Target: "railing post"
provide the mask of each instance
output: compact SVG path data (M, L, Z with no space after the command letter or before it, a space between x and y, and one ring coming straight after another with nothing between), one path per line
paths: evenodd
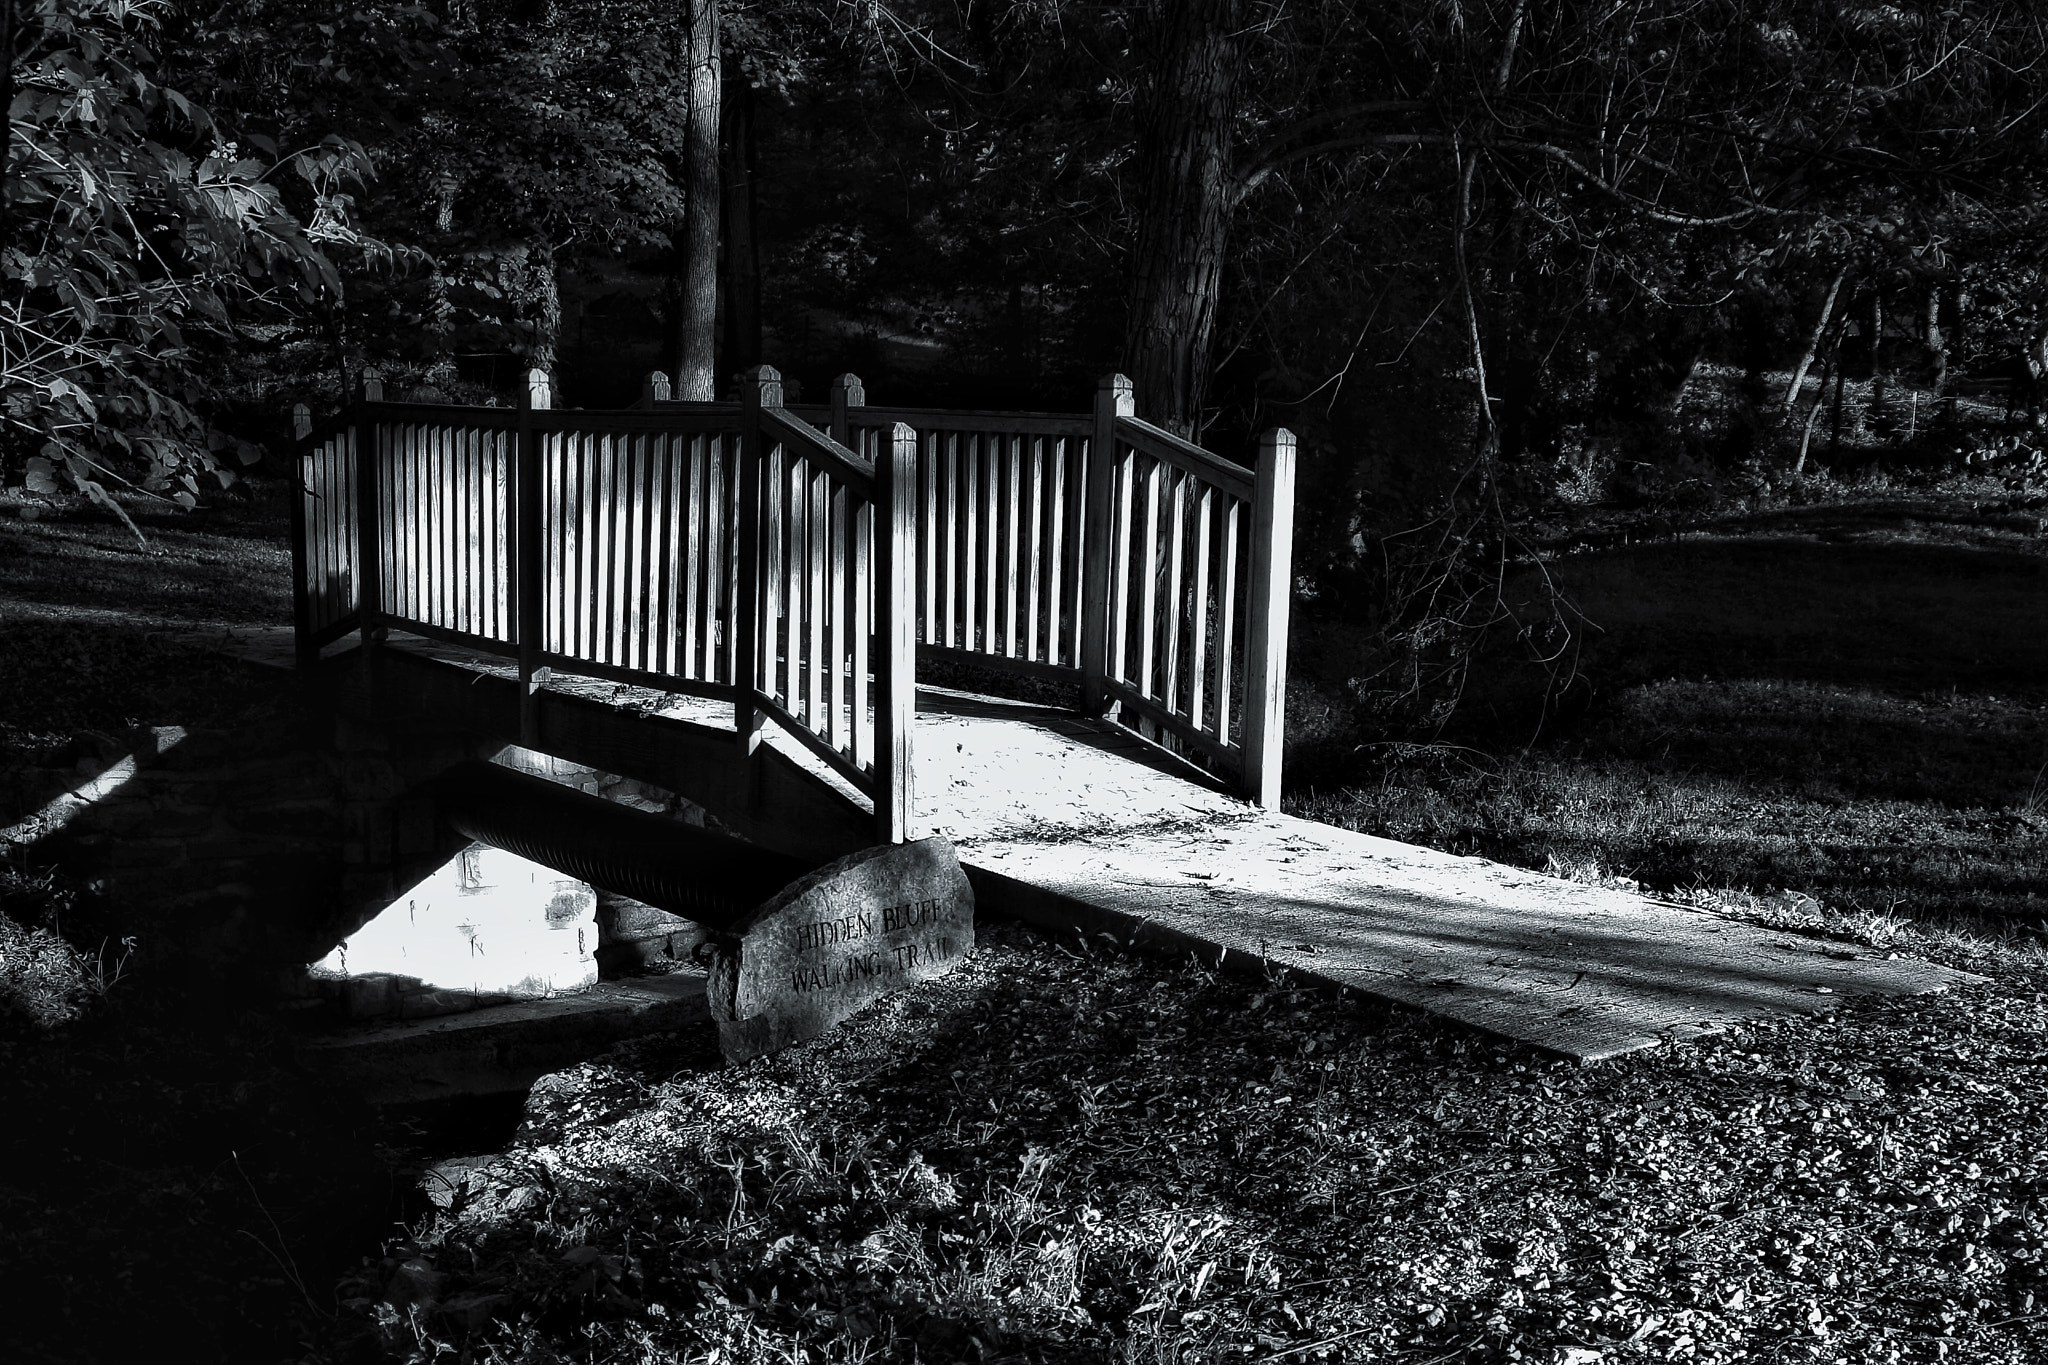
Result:
M659 371L652 371L646 375L643 384L643 393L640 406L651 411L656 403L670 401L670 382L666 373Z
M383 401L382 379L374 375L363 376L360 402L353 410L347 430L348 455L355 461L358 493L357 520L358 549L357 608L366 682L375 705L381 666L380 645L386 633L381 611L381 472L375 438L375 424L365 421L364 405Z
M857 453L861 453L855 443L850 409L865 406L864 385L858 376L848 373L834 377L831 386L831 401L830 434L837 443Z
M736 594L730 626L735 632L734 696L735 723L747 799L750 805L754 791L754 759L759 747L765 717L755 702L760 683L763 634L760 600L760 545L763 477L766 453L761 417L762 409L782 407L783 393L778 370L764 364L744 373L741 384L742 446L739 467Z
M549 551L544 533L544 483L541 435L532 428L531 412L552 408L552 384L548 372L536 366L525 371L519 401L517 504L515 522L519 627L520 725L523 745L532 749L540 745L540 697L552 670L542 662L545 642L544 604Z
M1247 671L1242 733L1243 779L1248 796L1265 809L1276 809L1280 804L1284 739L1286 673L1291 585L1291 561L1296 452L1295 436L1282 427L1262 435L1253 499L1248 592Z
M876 596L875 809L877 842L902 843L914 837L913 729L915 712L917 501L917 433L908 424L897 422L877 458L874 543Z
M317 666L319 651L312 643L312 606L308 578L311 568L307 536L306 503L311 482L309 471L312 455L302 448L313 429L310 407L300 402L293 409L293 434L297 445L293 452L290 497L290 529L293 551L293 609L296 667L304 673Z
M1121 374L1111 374L1100 381L1094 411L1094 427L1088 458L1083 516L1085 553L1081 599L1081 665L1083 677L1083 710L1092 715L1106 714L1109 704L1103 681L1109 674L1108 639L1112 538L1116 532L1112 506L1113 479L1117 442L1115 419L1136 415L1133 382Z

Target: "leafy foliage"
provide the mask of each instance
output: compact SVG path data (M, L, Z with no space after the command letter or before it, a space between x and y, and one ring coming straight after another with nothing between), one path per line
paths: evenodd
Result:
M108 484L137 488L191 508L206 476L226 486L236 475L220 457L228 438L210 431L199 407L204 384L193 372L197 332L231 333L237 316L288 297L308 301L338 284L321 242L351 240L343 187L355 163L355 151L340 141L288 160L314 189L312 224L303 226L269 178L279 165L274 144L254 137L249 156L208 113L159 78L154 45L163 6L150 0L37 0L16 36L6 189L8 240L0 260L0 389L9 451L20 456L30 489L53 492L64 481L121 516Z

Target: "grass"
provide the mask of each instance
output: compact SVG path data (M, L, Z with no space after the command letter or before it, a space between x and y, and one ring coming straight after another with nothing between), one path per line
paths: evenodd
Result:
M1959 692L1916 697L1842 684L1753 680L1665 680L1624 689L1563 737L1543 746L1498 755L1456 746L1387 746L1380 750L1373 781L1302 797L1297 813L1346 827L1535 868L1592 870L1668 895L1709 891L1796 892L1835 907L1891 915L1926 924L1967 924L2048 934L2048 811L2041 772L2048 755L2048 705Z
M674 1044L644 1043L541 1083L519 1136L501 1152L427 1176L437 1203L344 1283L334 1359L373 1341L390 1359L524 1362L1845 1360L2031 1361L2048 1349L2048 1215L2040 1031L2048 1021L2035 950L1974 946L1965 959L1998 982L1934 1000L1856 1002L1831 1019L1784 1021L1584 1068L1402 1010L1127 956L1113 945L995 926L960 972L879 1004L847 1027L761 1064L720 1072Z

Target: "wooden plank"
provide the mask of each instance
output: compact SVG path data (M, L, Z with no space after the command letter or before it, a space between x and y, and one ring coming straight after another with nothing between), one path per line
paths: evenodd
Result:
M1170 509L1166 561L1166 578L1161 625L1164 637L1161 697L1170 713L1184 710L1180 673L1182 625L1186 614L1186 604L1183 595L1183 563L1186 547L1185 511L1187 499L1194 481L1183 471L1169 476L1168 491Z
M685 540L683 486L688 462L685 444L666 434L658 438L657 479L652 497L654 570L661 594L660 609L650 624L655 639L650 654L650 666L667 676L688 676L679 663L682 643L683 544Z
M1022 523L1021 488L1022 438L1010 436L998 438L998 453L1005 465L1004 501L1003 630L1003 654L1013 658L1020 653L1019 624L1019 594L1024 580L1018 561Z
M1277 428L1262 435L1256 494L1252 507L1252 545L1248 568L1246 688L1243 737L1244 785L1248 795L1266 810L1278 809L1281 796L1287 644L1291 590L1292 534L1296 449L1293 433Z
M1134 518L1136 496L1137 456L1125 446L1117 451L1115 481L1116 489L1114 506L1110 519L1110 533L1114 543L1109 609L1113 636L1110 647L1107 676L1121 680L1128 677L1132 547L1136 532Z
M741 608L741 579L747 571L746 550L739 530L746 517L743 513L741 464L744 454L743 442L720 437L711 449L715 459L709 470L715 485L708 497L707 512L715 515L715 537L707 544L707 595L716 594L716 610L706 611L707 648L716 645L719 677L737 687L743 680L739 662L739 644L745 618ZM713 672L707 665L706 677Z
M940 638L938 579L940 560L938 540L942 523L939 499L938 460L936 444L930 440L920 440L920 474L922 482L921 510L919 520L919 539L922 592L921 609L924 643L936 643Z
M1025 629L1022 657L1034 661L1041 660L1041 620L1046 609L1042 591L1046 558L1044 504L1046 437L1036 436L1028 439L1028 474L1024 494L1028 512L1024 540L1029 549L1024 579ZM1057 618L1055 609L1052 622L1056 630Z
M852 628L851 703L853 730L852 759L862 769L873 769L875 748L869 681L875 583L873 549L874 503L858 498L852 513L854 537L849 592L853 609Z
M750 762L759 751L760 725L757 700L760 690L760 655L762 651L763 531L762 503L773 482L769 477L769 444L758 419L764 402L781 400L779 378L762 366L741 384L745 415L743 446L736 462L734 539L735 591L726 636L733 642L732 679L740 760ZM742 784L750 783L752 771L742 774Z
M1116 433L1124 442L1152 458L1197 475L1221 490L1248 500L1253 496L1254 472L1135 416L1119 418Z
M1211 579L1212 538L1211 531L1215 493L1211 485L1198 481L1194 505L1195 536L1192 560L1193 579L1190 586L1191 636L1189 652L1190 684L1188 720L1198 730L1202 730L1207 697L1206 684L1209 668L1208 654L1209 590Z
M626 595L624 652L620 663L651 672L647 648L649 633L647 626L650 611L659 609L659 588L652 576L649 547L652 468L651 436L635 434L621 438L629 462L626 507L626 573L623 581Z
M473 431L464 425L452 431L452 443L458 476L458 503L460 510L456 532L457 568L455 584L457 608L456 625L467 634L482 635L477 599L480 580L481 556L477 456Z
M941 570L943 591L943 629L938 637L947 647L958 647L956 627L959 597L959 565L958 530L960 487L957 439L949 435L933 436L935 451L943 449L945 470L944 557ZM886 513L878 510L877 517L886 519Z
M979 649L988 654L1000 654L999 633L1001 502L1001 438L992 434L977 439L982 481L982 542L978 582L982 607Z
M877 657L876 748L872 783L877 841L900 844L915 836L912 732L915 721L915 558L917 503L916 472L917 436L910 426L897 424L878 467L879 493L874 540L877 586Z
M591 658L615 665L622 663L617 651L619 630L618 598L621 540L620 497L623 471L614 435L606 433L588 437L591 455L596 466L596 483L599 493L595 503L592 588L593 624Z
M546 537L548 492L544 472L543 438L530 427L530 398L522 394L518 411L519 423L514 450L513 491L513 524L514 604L519 675L517 692L518 730L522 743L532 746L539 742L539 712L534 683L545 645L546 613L544 586L550 566L544 561L551 555Z
M544 521L542 534L549 549L549 571L540 586L543 608L543 632L537 641L536 648L557 649L565 637L566 627L561 610L564 594L563 579L568 566L567 545L567 467L551 437L535 431L530 439L537 452L535 494L540 501Z
M787 444L792 454L864 491L873 489L874 469L855 452L842 445L814 426L781 410L770 408L763 411L763 420L767 430Z
M1116 503L1116 421L1123 415L1135 411L1131 381L1122 375L1107 376L1098 387L1088 455L1085 488L1080 498L1079 514L1069 524L1075 532L1087 526L1082 573L1076 585L1081 645L1079 662L1084 674L1083 709L1099 715L1108 702L1102 684L1113 670L1112 660L1122 645L1113 602L1117 597L1115 543L1118 539L1114 510Z
M828 542L831 483L835 482L828 473L819 468L809 475L807 491L808 552L805 603L808 630L806 694L804 716L807 725L814 733L824 734L829 724L830 713L826 703L826 629L832 597L828 561Z
M1082 615L1079 608L1080 568L1083 539L1081 528L1082 497L1085 490L1085 467L1080 458L1086 444L1079 439L1063 438L1054 444L1050 471L1051 541L1048 556L1049 581L1047 591L1049 617L1046 661L1079 667ZM1067 594L1073 594L1071 606Z
M782 591L784 567L783 544L786 522L783 507L786 478L781 444L777 443L765 450L760 477L764 502L762 513L762 602L758 628L761 639L759 675L749 682L770 698L776 695L777 662L781 647L778 627L782 610Z
M301 451L292 458L288 499L292 561L292 595L295 660L298 670L309 671L318 661L318 647L310 644L315 628L311 584L322 580L322 566L317 557L317 533L309 533L309 513L314 512L311 490L316 469L313 455ZM310 414L302 403L298 409L296 426L306 429L310 424Z
M1215 696L1216 718L1213 734L1220 741L1229 742L1233 699L1232 687L1237 644L1238 597L1242 548L1240 528L1242 501L1224 494L1219 551L1219 616Z
M961 647L972 650L984 647L979 637L979 610L981 579L981 512L982 490L981 453L978 442L970 435L954 437L962 444L961 463L964 473L964 505L961 574L962 596Z
M827 560L826 599L830 606L830 633L828 663L828 694L826 700L826 737L833 748L852 755L851 722L846 712L847 690L846 664L848 648L847 629L851 615L850 586L853 581L850 559L849 490L836 480L829 491L831 500L830 541Z
M785 488L785 510L788 519L785 534L786 561L783 583L783 655L785 674L784 707L793 714L799 714L802 681L803 617L803 596L806 576L808 460L786 448L788 460Z
M1154 670L1157 656L1157 598L1159 582L1160 523L1162 486L1166 467L1157 460L1147 458L1143 472L1143 529L1138 558L1140 577L1138 592L1139 661L1133 681L1141 695L1153 697L1158 695Z
M679 619L680 651L675 672L684 678L717 678L715 628L718 574L716 568L719 533L717 439L699 434L689 436L683 458L687 459L687 480L679 513L681 586Z
M833 749L806 724L773 699L763 697L758 700L764 712L779 724L782 730L865 795L874 796L874 774L858 769L848 757Z

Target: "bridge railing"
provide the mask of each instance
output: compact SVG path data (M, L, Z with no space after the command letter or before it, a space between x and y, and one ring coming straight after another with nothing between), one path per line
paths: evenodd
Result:
M1277 806L1281 783L1295 453L1293 434L1277 428L1261 437L1256 467L1240 465L1136 417L1133 385L1117 374L1103 380L1092 415L870 407L857 377L836 379L829 404L790 409L862 450L899 423L915 430L918 450L918 641L927 658L963 658L1000 670L1078 680L1090 710L1118 707L1122 719L1145 737L1197 753L1263 805Z
M295 601L302 654L360 628L368 645L392 627L517 659L527 728L537 725L537 691L555 669L731 701L747 756L772 720L874 801L883 838L900 838L910 825L910 730L917 654L1076 683L1087 707L1207 763L1267 807L1279 802L1295 443L1284 429L1264 435L1256 468L1236 464L1136 417L1130 381L1105 379L1091 415L869 407L858 379L843 375L826 405L784 405L779 375L765 366L749 376L740 404L669 402L658 374L636 410L552 410L541 375L517 409L387 403L373 393L319 432L301 409Z
M378 386L322 431L300 410L299 489L294 501L295 605L302 659L355 629L371 649L393 628L517 660L525 736L537 742L539 691L556 670L731 701L744 757L753 755L771 718L874 802L879 838L900 842L910 825L909 731L914 693L914 603L900 566L914 564L911 434L880 444L881 468L781 410L778 377L763 368L742 405L693 405L695 411L588 412L550 409L544 381L532 385L517 410L383 402Z

